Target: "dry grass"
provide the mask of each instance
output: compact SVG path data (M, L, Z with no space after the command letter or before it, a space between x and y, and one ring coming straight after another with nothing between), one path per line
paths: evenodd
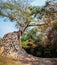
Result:
M28 64L23 63L19 61L12 60L11 58L3 57L5 56L0 56L0 65L32 65L30 63Z

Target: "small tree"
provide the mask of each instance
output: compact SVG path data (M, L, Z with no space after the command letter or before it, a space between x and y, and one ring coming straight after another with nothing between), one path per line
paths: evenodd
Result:
M23 32L28 28L26 27L33 26L40 26L45 24L32 24L31 22L35 21L34 22L36 21L32 19L34 18L31 14L31 12L29 8L31 6L29 6L31 2L31 0L7 0L4 2L1 0L0 1L0 15L8 17L12 20L17 22L18 27L19 25L18 38L20 45L20 46L22 49L21 40ZM37 21L38 21L38 20L37 19Z

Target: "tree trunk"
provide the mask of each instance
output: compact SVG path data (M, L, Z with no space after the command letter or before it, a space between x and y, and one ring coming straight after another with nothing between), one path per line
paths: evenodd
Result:
M18 36L19 44L20 49L19 50L19 54L20 54L26 57L27 55L28 57L28 55L24 49L22 47L22 43L21 38L22 40L22 34L23 32L19 30L18 32Z
M18 37L20 49L22 49L22 44L21 40L22 36L22 31L18 31Z

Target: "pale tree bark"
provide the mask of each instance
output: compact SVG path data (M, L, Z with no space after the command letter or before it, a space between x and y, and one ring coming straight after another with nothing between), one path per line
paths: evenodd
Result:
M18 32L18 37L20 49L22 49L22 40L21 42L22 36L22 31L21 28Z

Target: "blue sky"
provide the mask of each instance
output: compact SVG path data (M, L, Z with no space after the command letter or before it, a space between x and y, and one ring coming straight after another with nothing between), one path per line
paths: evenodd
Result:
M3 37L5 33L6 34L10 32L16 31L19 30L15 27L16 23L17 22L9 22L11 21L7 18L5 17L1 17L0 15L0 37Z
M0 15L0 37L2 37L6 34L10 32L16 31L19 30L15 27L16 23L17 22L9 22L11 21L7 18L5 17L1 17ZM35 6L39 5L37 6L43 6L44 5L46 0L35 0L32 4L33 5L37 5Z
M42 6L46 3L44 2L48 0L36 0L34 1L33 1L32 5L37 5L35 6L39 5L37 6Z

